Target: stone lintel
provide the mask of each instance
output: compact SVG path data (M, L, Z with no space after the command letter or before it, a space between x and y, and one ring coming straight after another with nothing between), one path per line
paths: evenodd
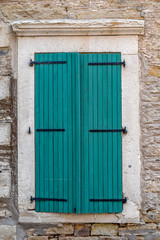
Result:
M12 23L12 28L15 33L19 36L56 36L93 36L122 35L144 35L144 20L120 19L107 19L85 20L75 20L59 19L56 20L48 20L34 21L36 20L30 21L17 21Z

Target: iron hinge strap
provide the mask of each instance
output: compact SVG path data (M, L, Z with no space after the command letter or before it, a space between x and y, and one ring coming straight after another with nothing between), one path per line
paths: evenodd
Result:
M90 132L123 132L124 134L128 132L127 131L126 127L125 127L121 129L105 129L107 130L103 129L92 129L88 131Z
M29 66L31 66L31 67L35 64L65 64L68 62L66 61L41 61L43 62L37 61L33 61L31 58L30 61Z
M126 197L122 199L90 199L91 202L119 202L126 203L127 202L127 198Z
M30 199L31 203L34 201L60 201L65 202L68 200L66 199L51 198L35 198L31 196Z
M64 132L66 130L64 129L36 129L36 131L41 132Z
M96 66L99 65L123 65L124 68L126 65L126 63L124 59L123 62L98 62L88 63L88 65Z

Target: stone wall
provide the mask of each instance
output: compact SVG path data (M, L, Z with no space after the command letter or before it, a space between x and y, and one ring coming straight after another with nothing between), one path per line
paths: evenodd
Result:
M160 136L159 132L160 126L160 58L160 0L154 0L73 0L57 0L51 1L23 0L19 1L13 0L1 0L0 3L0 239L28 239L33 240L58 239L62 240L83 239L102 239L147 240L152 239L156 240L160 239L160 158ZM18 224L17 193L17 155L16 134L17 130L16 123L16 76L13 70L14 61L13 60L12 51L14 39L14 35L11 30L10 24L16 20L41 19L55 19L58 18L81 19L114 18L144 19L145 23L145 35L139 38L139 57L141 66L140 70L140 93L141 101L140 106L141 114L140 118L141 124L141 159L142 163L141 184L142 197L141 218L142 224L138 225L98 224L77 225L75 224L60 224L48 226L42 225Z

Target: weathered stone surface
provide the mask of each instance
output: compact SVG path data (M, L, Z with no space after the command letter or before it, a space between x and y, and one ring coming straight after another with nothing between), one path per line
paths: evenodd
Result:
M160 66L150 66L148 74L152 76L154 76L160 78Z
M52 238L49 237L49 240L58 240L60 238L56 237L58 238L54 238L50 237Z
M16 240L16 228L15 226L1 225L0 228L0 239L3 240Z
M48 240L48 237L46 236L31 236L33 237L29 237L28 240Z
M124 237L117 237L119 236L115 237L117 236L111 237L101 236L100 235L99 240L128 240L128 238Z
M8 97L9 97L10 93L9 95L10 80L11 79L7 76L2 76L4 77L0 77L0 100L5 98Z
M2 48L7 47L9 46L9 26L7 24L1 23L0 24L0 37L1 35L0 40L0 47L4 47Z
M73 226L70 224L65 224L59 227L54 227L46 229L46 235L59 235L63 234L68 235L73 234L74 230L73 231Z
M7 218L12 216L12 213L6 209L2 209L2 211L0 208L0 218Z
M91 235L90 234L91 230L91 226L90 225L86 226L88 225L84 226L86 225L76 225L75 228L74 235L77 236L82 237Z
M10 132L11 128L10 123L0 123L0 145L9 145L10 143Z
M120 226L119 229L119 231L134 230L150 230L148 229L156 230L157 228L157 224L151 223L149 224L128 224L127 226L123 227Z
M1 167L0 176L0 198L8 198L10 197L11 183L11 171L9 170L2 170L2 169Z
M114 224L93 224L91 230L91 235L105 235L112 236L117 235L118 231L118 225Z
M59 240L99 240L99 238L97 237L59 237Z

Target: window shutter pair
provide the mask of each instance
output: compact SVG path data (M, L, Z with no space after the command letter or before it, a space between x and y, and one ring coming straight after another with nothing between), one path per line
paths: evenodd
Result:
M94 63L121 62L121 53L105 54L54 53L41 53L35 55L35 61L40 63L35 64L35 129L36 189L36 211L41 212L78 213L109 213L122 211L122 187L121 152L121 132L108 132L104 130L121 129L121 65L115 65L91 64Z

